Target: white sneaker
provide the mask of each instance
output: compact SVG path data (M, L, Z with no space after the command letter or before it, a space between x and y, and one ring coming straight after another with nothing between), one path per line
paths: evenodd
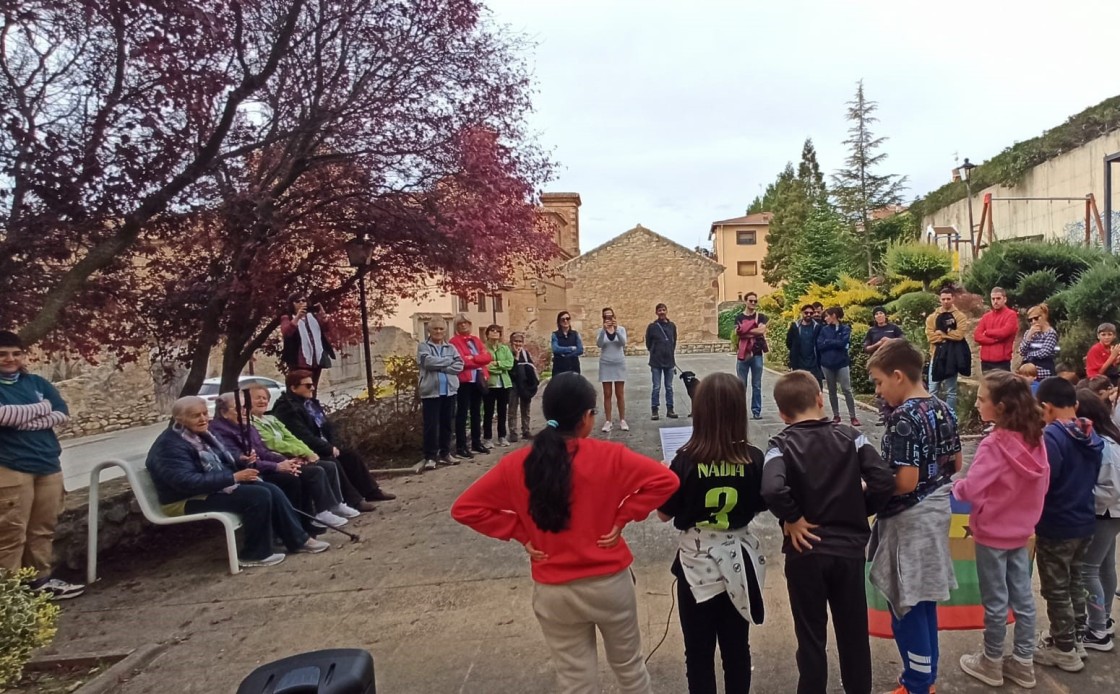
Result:
M313 538L309 538L302 547L296 550L297 553L320 553L330 548L330 543Z
M423 468L425 470L435 470L437 467L437 461L429 459L424 461Z
M329 526L340 526L348 524L348 520L329 511L323 511L318 514L315 517L319 524L324 527Z
M621 431L629 431L630 429L626 421L627 420L621 419L620 422L619 426Z
M275 553L264 559L260 560L251 560L239 559L239 565L243 568L266 567L275 565L283 562L286 557L286 555L282 553Z
M360 512L344 503L340 503L334 508L329 511L339 517L348 519L350 518L354 518L360 515Z
M493 442L491 438L484 438L482 441L484 448L492 449L494 446Z
M504 437L500 437L497 445L500 447L508 447L510 446L510 442Z
M609 433L612 429L612 423L610 420L606 420L601 430L601 431L605 433Z
M49 579L36 581L31 584L32 590L44 593L50 596L51 600L63 600L77 597L84 593L86 585L72 583L55 578L49 578Z

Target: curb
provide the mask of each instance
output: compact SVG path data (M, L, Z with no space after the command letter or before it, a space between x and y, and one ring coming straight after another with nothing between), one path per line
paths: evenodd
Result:
M121 682L145 667L168 647L170 643L153 643L142 645L127 653L115 651L83 653L71 655L47 655L34 658L26 664L25 669L32 670L48 670L58 666L91 667L101 662L117 661L107 669L74 691L74 694L107 694L117 690Z

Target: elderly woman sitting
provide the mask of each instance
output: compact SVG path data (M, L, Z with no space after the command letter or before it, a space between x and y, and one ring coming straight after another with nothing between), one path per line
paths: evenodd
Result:
M347 524L347 518L359 515L357 511L343 506L331 491L327 473L323 468L316 466L304 467L299 458L288 458L267 448L256 429L251 425L249 396L241 405L241 414L237 412L237 396L233 392L220 395L215 405L216 419L210 423L210 431L229 453L237 457L242 465L258 469L264 481L274 484L282 490L294 508L314 517L322 524L337 526ZM304 519L304 528L310 532L316 530L308 519Z
M260 472L255 469L238 469L234 457L226 451L209 431L209 420L206 402L199 397L189 396L176 401L172 408L173 424L156 439L145 461L164 512L171 516L210 511L232 512L240 516L244 527L244 543L239 557L242 567L271 566L284 561L285 555L272 552L273 536L279 536L289 552L319 553L329 548L329 544L310 537L301 527L287 499L278 487L260 479Z

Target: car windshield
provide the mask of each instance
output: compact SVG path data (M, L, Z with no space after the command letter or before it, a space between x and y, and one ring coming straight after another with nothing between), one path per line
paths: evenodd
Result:
M200 388L199 392L199 396L204 396L217 395L219 392L219 384L212 384L204 383Z

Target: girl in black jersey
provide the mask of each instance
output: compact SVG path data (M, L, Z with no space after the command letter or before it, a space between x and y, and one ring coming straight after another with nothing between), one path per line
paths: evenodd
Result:
M746 391L741 381L730 373L716 373L702 379L693 398L693 435L670 464L681 481L681 487L659 510L660 519L673 522L680 532L677 555L671 570L677 578L678 603L685 648L687 678L690 694L716 693L714 653L718 641L723 665L725 692L738 694L750 691L749 623L763 623L762 589L765 565L758 540L747 529L752 518L766 507L761 495L763 452L747 442Z

